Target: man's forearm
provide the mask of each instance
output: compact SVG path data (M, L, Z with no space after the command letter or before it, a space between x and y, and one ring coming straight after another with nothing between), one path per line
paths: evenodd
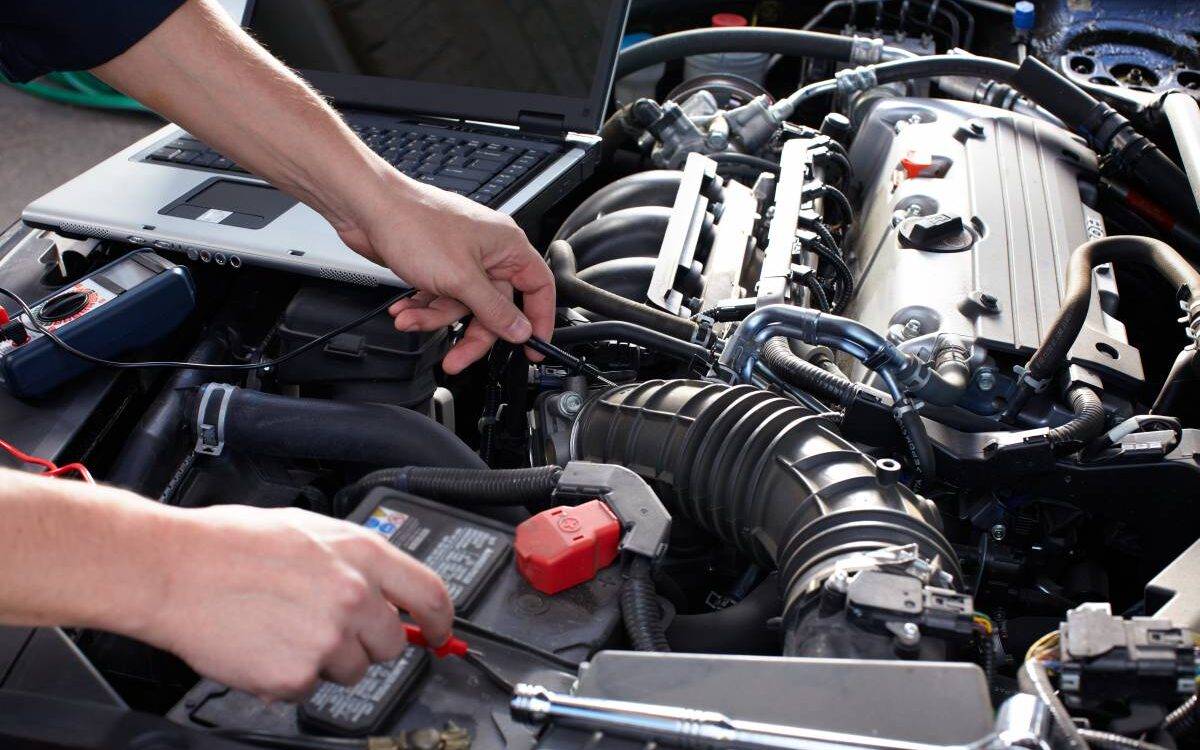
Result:
M180 125L238 163L314 208L340 230L354 223L362 203L379 200L383 191L403 184L404 179L363 144L328 105L313 90L236 26L213 0L190 0L154 31L117 58L92 71L102 79Z
M120 490L0 469L0 622L11 624L83 626L136 634L167 589L168 566L163 563L175 511Z

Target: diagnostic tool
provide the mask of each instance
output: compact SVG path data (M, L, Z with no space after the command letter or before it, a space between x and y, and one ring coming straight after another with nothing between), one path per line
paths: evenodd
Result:
M30 306L35 322L23 314L10 318L0 309L0 376L6 389L19 398L41 397L96 366L60 348L38 329L48 330L70 345L94 357L110 359L160 341L178 327L196 307L196 291L188 270L149 251L134 251Z

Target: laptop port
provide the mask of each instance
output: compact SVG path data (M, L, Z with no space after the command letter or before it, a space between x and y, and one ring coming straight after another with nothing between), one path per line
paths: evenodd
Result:
M214 261L219 265L224 265L226 262L226 257L223 253L217 252L213 257Z
M229 258L229 264L231 268L240 268L242 264L241 259L235 255L230 255Z
M200 260L205 263L210 262L211 258L211 253L206 250L201 250L199 254Z

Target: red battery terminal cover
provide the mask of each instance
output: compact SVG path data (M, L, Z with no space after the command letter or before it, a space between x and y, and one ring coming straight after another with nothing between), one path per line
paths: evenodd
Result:
M524 521L517 527L514 545L518 571L537 590L546 594L553 594L592 579L598 571L612 563L617 555L621 531L620 521L605 503L599 500L592 500L576 506L560 506L546 510Z

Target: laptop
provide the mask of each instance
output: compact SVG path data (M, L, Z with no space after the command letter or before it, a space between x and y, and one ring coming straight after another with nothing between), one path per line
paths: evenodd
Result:
M507 214L526 227L550 205L589 176L599 158L599 132L631 0L224 0L222 5L272 51L332 100L358 136L393 166L413 178L452 191ZM236 267L249 263L366 285L400 285L401 279L346 247L328 223L313 210L271 187L173 124L168 125L30 204L23 213L25 223L71 236L119 240L187 254L191 258Z

